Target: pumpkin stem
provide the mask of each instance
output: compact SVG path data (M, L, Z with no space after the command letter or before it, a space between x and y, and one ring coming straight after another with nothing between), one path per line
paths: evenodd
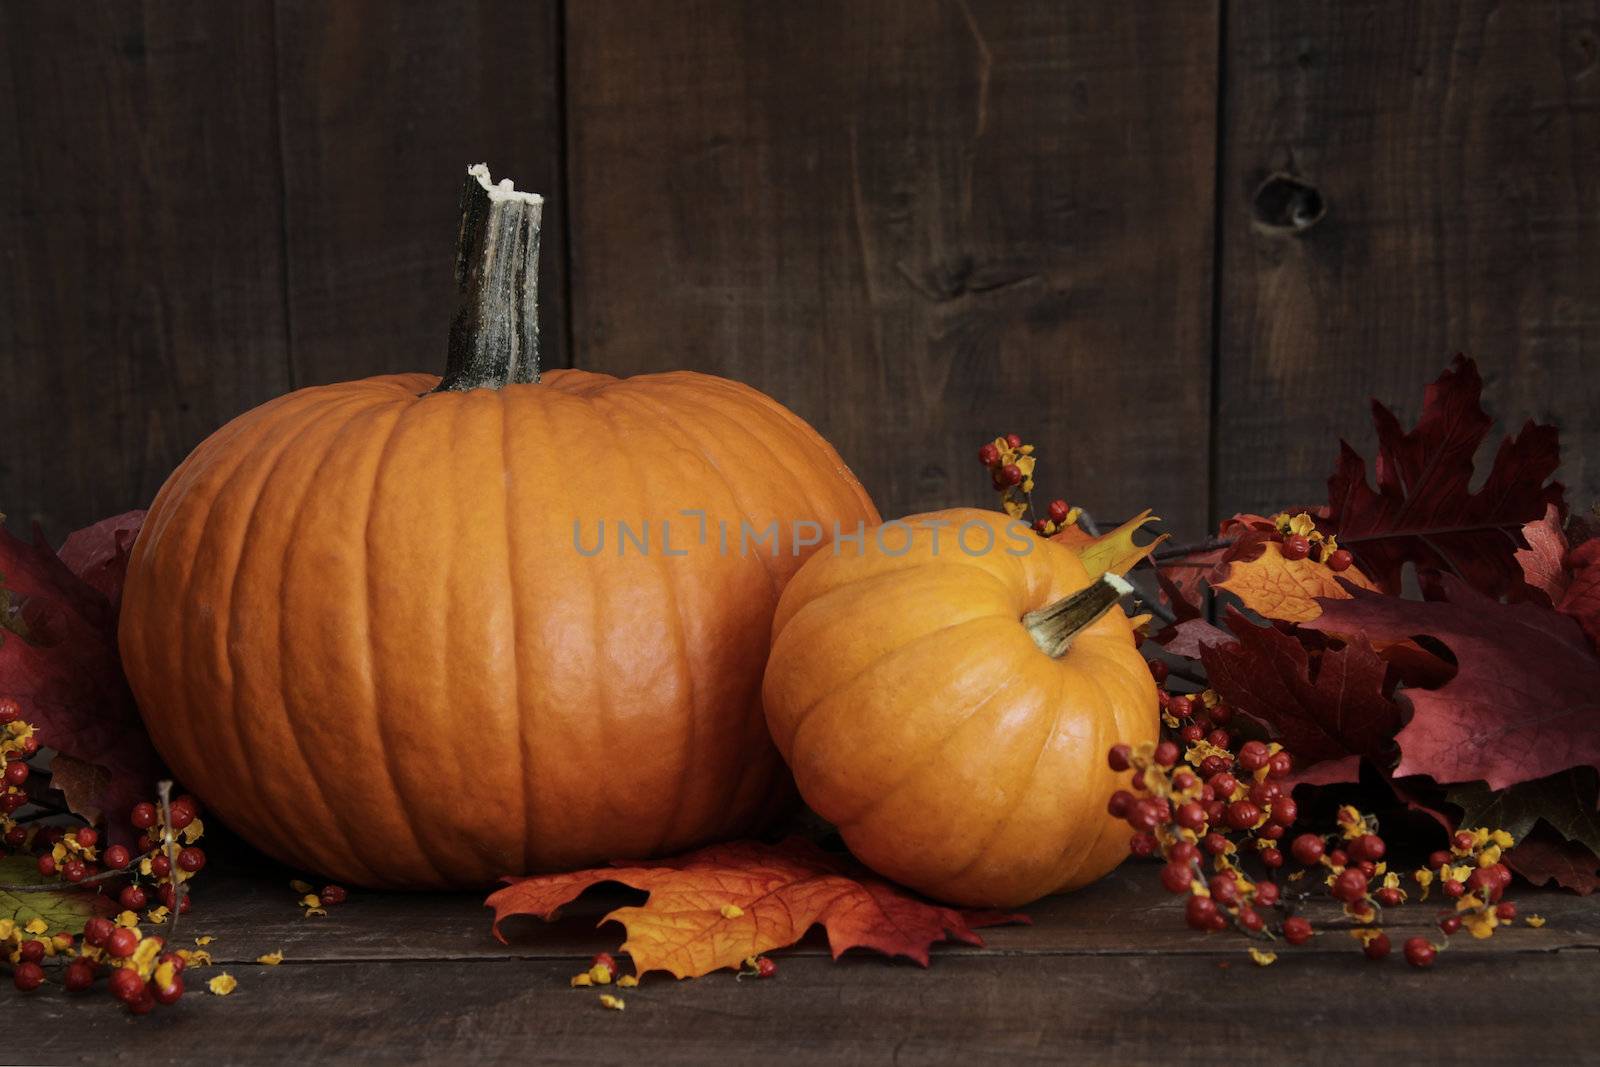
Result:
M1022 621L1037 646L1053 659L1065 654L1077 633L1101 617L1124 596L1134 592L1134 587L1121 577L1108 572L1087 587L1051 604L1023 616Z
M517 191L509 178L495 186L485 163L468 167L462 198L456 277L460 297L450 328L447 367L436 391L465 391L477 388L499 389L510 383L531 383L539 381L539 350L537 312L537 267L543 198L535 194Z

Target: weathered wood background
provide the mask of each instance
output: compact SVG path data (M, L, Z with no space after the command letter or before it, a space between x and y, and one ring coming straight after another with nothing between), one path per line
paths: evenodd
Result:
M1600 389L1591 330L1600 325L1600 3L1172 1L1134 4L1008 0L694 0L472 0L208 3L203 0L0 0L0 411L0 507L15 530L37 519L51 536L148 500L184 453L225 420L287 388L440 364L451 306L456 199L462 166L478 160L549 196L542 279L551 360L616 373L690 366L738 377L776 395L831 437L889 514L989 498L972 452L985 436L1012 429L1042 443L1049 487L1109 517L1151 504L1179 530L1198 534L1220 514L1319 498L1339 431L1368 446L1364 398L1375 393L1414 414L1422 385L1458 350L1478 357L1500 416L1559 420L1576 500L1600 497Z

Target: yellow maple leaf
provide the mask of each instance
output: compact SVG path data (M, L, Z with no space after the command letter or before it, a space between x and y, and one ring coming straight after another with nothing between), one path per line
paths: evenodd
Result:
M1267 618L1292 622L1305 622L1319 617L1322 612L1315 598L1349 599L1350 595L1339 582L1341 578L1364 589L1375 590L1376 586L1354 566L1337 573L1325 565L1310 559L1290 560L1284 558L1279 543L1267 542L1261 555L1252 561L1233 561L1226 580L1215 583L1218 587L1237 595L1247 608Z
M1124 575L1169 538L1170 534L1162 534L1143 546L1135 542L1133 535L1149 523L1159 521L1159 517L1153 515L1149 508L1113 530L1094 538L1076 526L1067 526L1051 539L1077 552L1092 578L1108 572Z

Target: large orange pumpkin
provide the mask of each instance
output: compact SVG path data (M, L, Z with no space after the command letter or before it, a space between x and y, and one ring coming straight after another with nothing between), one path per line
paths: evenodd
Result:
M530 259L537 247L537 199L492 184L478 167L468 181L460 267L462 291L446 381L416 373L299 390L237 418L200 445L162 487L131 555L119 637L126 670L155 744L181 781L245 838L282 860L358 885L412 887L485 884L498 876L672 852L749 829L794 794L765 728L758 694L776 598L816 533L878 520L870 500L833 449L799 418L754 388L682 371L627 379L563 369L537 377ZM782 543L756 539L776 522Z
M1108 769L1106 753L1114 743L1155 741L1159 729L1156 689L1112 588L1091 578L1076 554L991 511L955 510L901 520L812 556L779 600L763 692L768 723L807 803L837 827L853 852L879 873L945 901L979 906L1014 906L1100 878L1126 856L1130 830L1106 812L1108 798L1127 778Z

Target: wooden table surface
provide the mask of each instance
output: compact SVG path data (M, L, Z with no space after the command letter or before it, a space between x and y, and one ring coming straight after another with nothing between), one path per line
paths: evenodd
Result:
M303 918L285 870L222 857L196 881L197 906L180 929L180 941L209 933L215 967L197 971L181 1004L135 1019L100 990L85 999L50 989L26 998L3 991L7 1036L0 1046L3 1063L319 1063L351 1060L416 1063L860 1063L1083 1062L1123 1064L1365 1062L1569 1063L1599 1059L1600 900L1518 887L1519 908L1549 920L1540 930L1519 923L1480 943L1461 936L1429 972L1412 969L1398 957L1402 937L1425 932L1436 911L1430 904L1400 908L1390 929L1398 951L1383 963L1367 962L1345 933L1331 933L1263 968L1252 963L1239 936L1193 934L1147 864L1130 864L1094 887L1030 907L1033 925L988 929L984 948L939 947L929 969L855 952L833 963L819 937L776 955L780 974L769 980L738 980L729 972L683 983L655 974L625 995L625 1012L603 1010L594 991L568 987L592 953L621 943L621 927L594 928L598 917L628 894L598 890L557 921L511 920L508 945L493 939L481 895L355 893L325 917ZM239 980L226 999L205 993L203 979L224 969ZM282 949L282 965L260 966L256 957Z

